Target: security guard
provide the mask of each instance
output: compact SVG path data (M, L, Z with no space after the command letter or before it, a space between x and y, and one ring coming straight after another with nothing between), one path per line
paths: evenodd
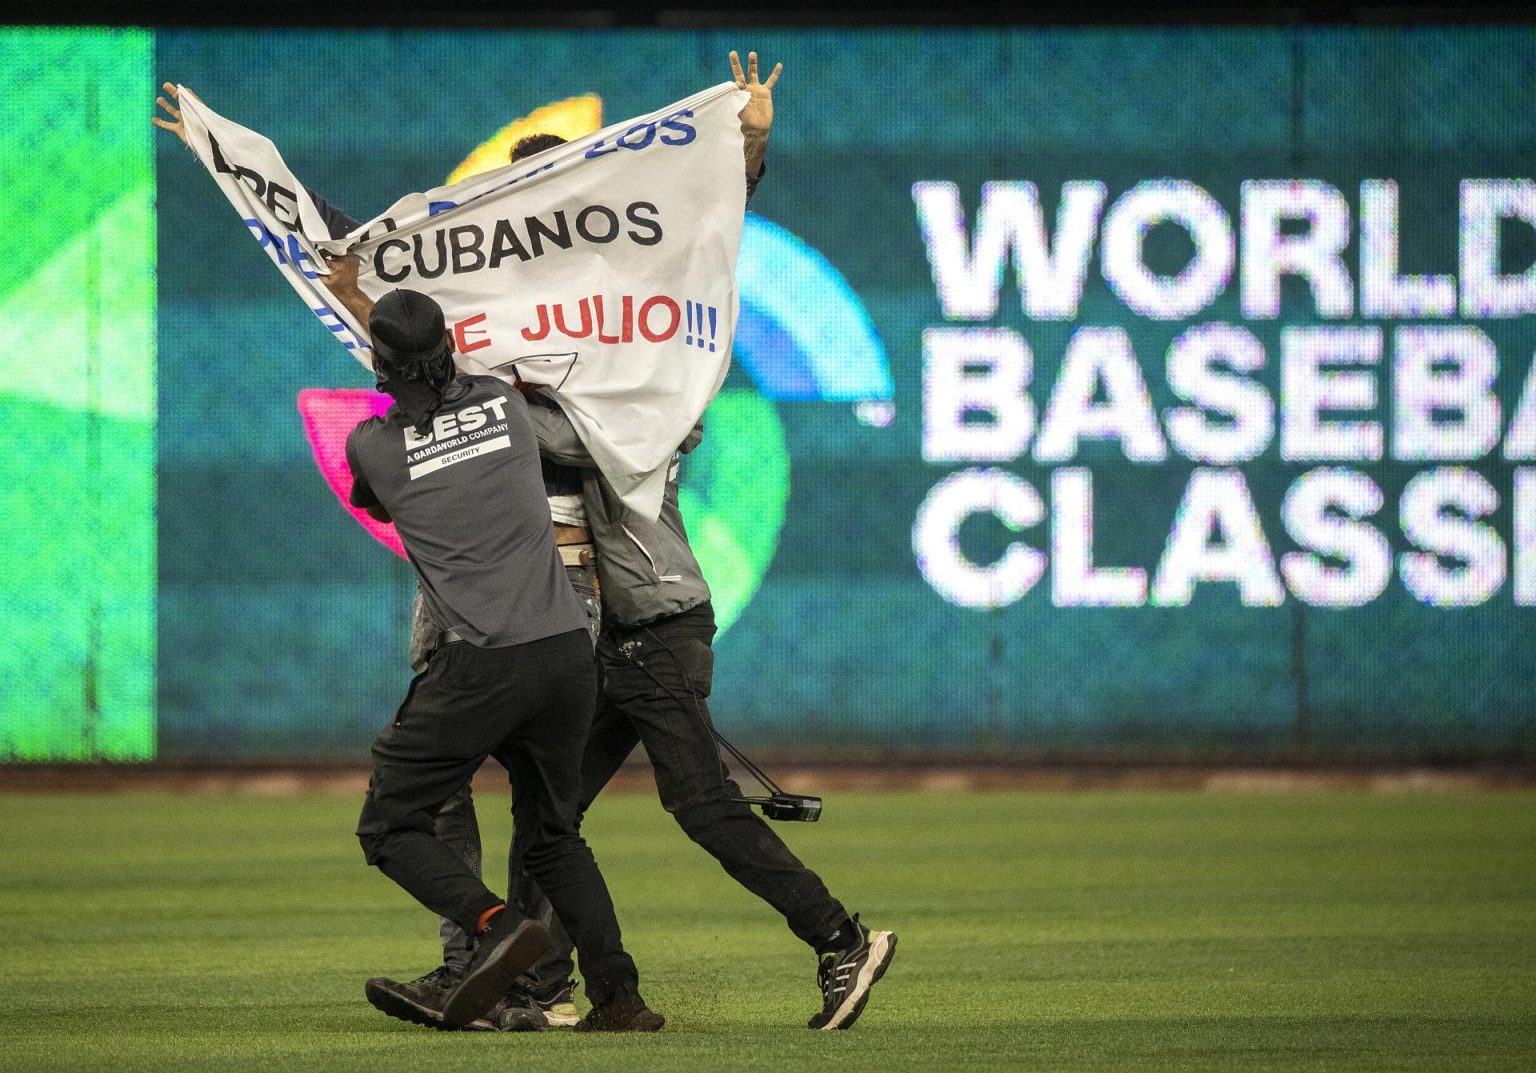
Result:
M433 831L438 811L490 755L507 767L529 844L524 861L574 938L592 1009L579 1030L654 1031L664 1022L640 997L634 963L624 949L608 889L579 830L580 762L594 707L596 683L586 619L560 566L542 480L537 447L523 396L498 379L457 374L441 308L428 296L400 288L379 299L369 317L379 388L395 400L387 414L360 422L347 439L347 456L354 478L350 501L379 519L394 522L420 580L428 610L445 635L424 673L417 676L393 721L373 744L374 770L357 831L367 859L428 908L478 936L475 955L460 983L444 996L439 1027L460 1027L484 1015L549 947L549 929L495 896Z

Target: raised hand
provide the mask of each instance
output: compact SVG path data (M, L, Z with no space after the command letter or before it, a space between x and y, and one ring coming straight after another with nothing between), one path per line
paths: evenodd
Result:
M765 81L759 81L758 58L755 52L749 52L747 68L744 73L737 51L732 50L728 55L735 84L749 93L749 99L739 114L744 140L744 151L748 175L756 176L760 171L769 131L773 121L772 90L783 70L783 63L778 63Z
M337 256L323 254L330 275L321 277L321 282L334 293L340 296L357 290L357 279L360 266L360 258L356 254L349 253Z
M357 287L357 277L361 262L358 254L348 253L338 256L323 254L329 274L320 277L319 282L326 287L341 305L345 307L364 328L368 326L374 302Z
M157 96L156 101L160 108L171 117L169 121L157 115L152 117L151 122L156 126L174 133L184 145L188 145L184 120L178 107L167 100L165 96ZM179 103L179 93L175 84L166 81L162 87L171 98Z

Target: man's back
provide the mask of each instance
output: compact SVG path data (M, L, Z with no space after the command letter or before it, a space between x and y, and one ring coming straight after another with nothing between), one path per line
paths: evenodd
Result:
M386 415L362 421L348 438L347 451L354 478L352 503L360 508L381 504L391 515L421 580L427 608L439 626L482 648L514 645L585 627L585 618L560 565L526 401L504 382L488 377L459 377L449 386L428 430L419 435L397 404Z

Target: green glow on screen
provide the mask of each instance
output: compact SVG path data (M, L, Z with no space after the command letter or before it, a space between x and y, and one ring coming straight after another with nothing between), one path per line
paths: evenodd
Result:
M732 626L755 594L776 552L789 492L789 454L783 429L772 402L750 390L726 389L711 404L704 420L708 433L683 467L679 501L693 547L711 588L717 625L721 635Z
M7 85L0 127L0 225L7 255L0 262L0 471L0 586L0 760L145 760L155 756L156 537L155 532L155 182L151 134L153 35L147 31L0 28L0 67Z

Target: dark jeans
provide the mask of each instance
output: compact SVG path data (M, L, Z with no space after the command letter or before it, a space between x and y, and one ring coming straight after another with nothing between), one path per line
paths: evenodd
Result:
M434 827L437 837L458 853L476 875L482 875L482 845L470 783L466 783L440 810ZM566 576L587 614L589 639L595 647L601 623L601 609L595 566L566 566ZM440 937L443 949L443 963L461 973L466 970L474 952L474 943L468 933L449 917L440 920ZM425 649L423 659L436 644L440 632L433 627L420 609L419 591L417 600L418 616L413 622L412 651L414 660L419 649ZM557 946L568 951L571 942L555 918L546 898L529 916L539 916L557 932ZM522 849L520 841L509 845L508 890L512 890L525 871L515 862ZM523 905L517 898L509 898L514 904ZM423 639L422 632L431 634Z
M518 860L538 881L575 939L587 983L633 981L636 969L624 949L609 893L590 851L580 835L579 784L581 749L589 728L595 688L588 633L573 631L521 645L484 649L460 641L434 651L426 671L417 676L394 720L373 743L374 770L357 831L366 858L430 909L471 934L480 915L500 901L466 864L462 853L438 840L434 826L446 803L462 790L487 756L506 766L522 824Z
M848 914L816 874L804 866L762 818L736 799L743 795L720 760L706 701L712 687L714 618L708 604L635 630L605 626L597 644L601 692L582 764L580 807L583 814L639 741L653 765L660 801L689 837L717 859L732 878L781 912L793 933L812 947L830 937ZM525 836L515 798L510 896L530 917L548 914L536 873L516 867ZM532 989L541 996L561 985L571 972L571 941L556 927L556 945L533 971ZM459 846L468 832L461 820L473 810L457 808L444 816Z

